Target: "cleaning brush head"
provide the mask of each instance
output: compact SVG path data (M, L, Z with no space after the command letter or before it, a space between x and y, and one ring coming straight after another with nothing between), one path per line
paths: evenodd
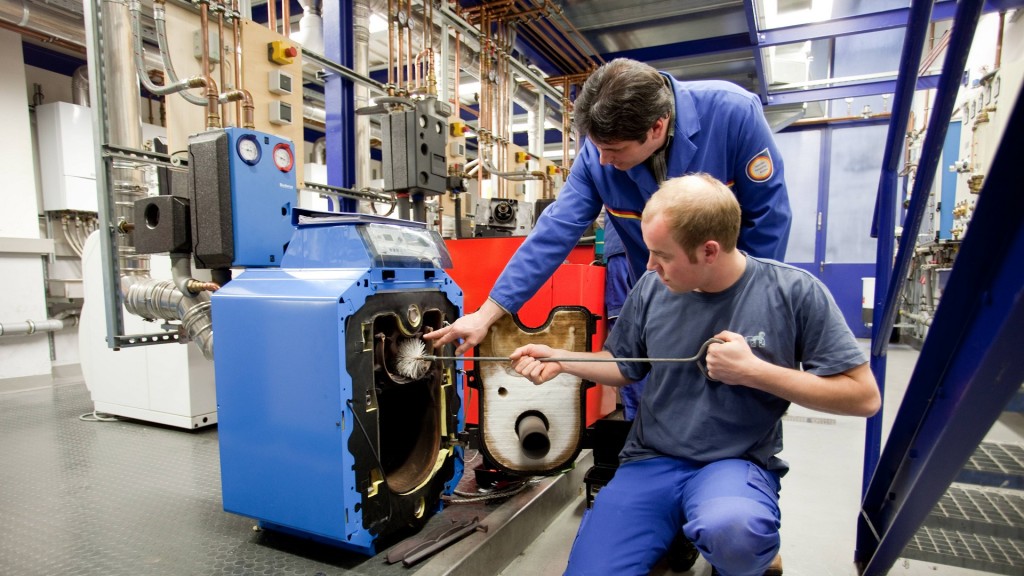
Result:
M426 353L426 345L422 339L416 337L403 339L398 343L397 350L397 359L395 367L395 371L402 376L415 380L422 378L428 371L431 365L430 361L423 358Z

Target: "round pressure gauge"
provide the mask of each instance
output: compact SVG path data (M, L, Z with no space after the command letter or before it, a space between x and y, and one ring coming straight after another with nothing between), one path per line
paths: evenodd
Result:
M237 152L240 158L248 165L255 165L260 161L261 155L261 149L254 134L245 134L238 138L236 145Z
M274 162L277 168L283 172L288 172L292 169L294 162L293 154L289 145L285 143L279 143L274 147L273 154Z

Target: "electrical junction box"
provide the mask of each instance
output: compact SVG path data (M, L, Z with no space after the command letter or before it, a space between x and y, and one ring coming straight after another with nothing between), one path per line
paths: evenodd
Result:
M293 121L292 108L289 103L281 101L271 101L269 104L269 122L276 125L290 125Z
M210 62L215 64L220 63L222 50L219 43L219 37L218 30L211 26L208 32L208 57ZM193 55L196 60L201 60L202 56L202 36L200 31L193 32Z
M285 95L293 93L293 77L288 73L278 69L269 71L269 91L274 94Z
M291 238L293 229L291 212L296 199L296 177L294 147L290 141L265 133L239 128L228 128L193 135L189 141L189 189L193 250L196 266L202 268L247 267L279 267L286 246Z

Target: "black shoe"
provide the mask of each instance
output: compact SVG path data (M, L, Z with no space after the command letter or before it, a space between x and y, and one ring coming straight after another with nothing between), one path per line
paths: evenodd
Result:
M674 572L681 573L689 570L695 563L699 556L699 552L692 543L682 533L678 533L670 545L666 555L669 568Z

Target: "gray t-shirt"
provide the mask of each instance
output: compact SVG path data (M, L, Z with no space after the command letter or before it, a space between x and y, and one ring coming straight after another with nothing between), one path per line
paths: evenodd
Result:
M646 273L632 290L604 347L615 357L691 357L707 339L724 330L743 334L755 355L777 366L800 369L819 376L837 375L868 361L827 289L808 272L774 261L747 256L747 266L741 278L731 287L719 293L693 292L674 295L653 272ZM694 363L628 363L617 364L625 377L636 381L650 373L637 416L620 456L622 462L664 455L706 463L728 458L744 458L783 475L789 466L776 456L782 449L782 417L790 402L754 388L708 381Z

